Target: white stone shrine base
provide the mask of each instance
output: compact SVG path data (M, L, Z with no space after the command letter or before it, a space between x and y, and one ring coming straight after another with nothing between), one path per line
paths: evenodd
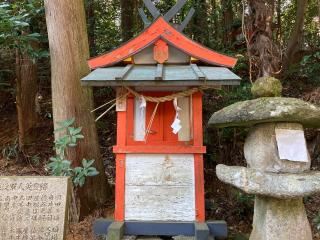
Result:
M302 198L292 199L287 199L287 200L268 197L256 196L255 201L254 215L253 222L253 230L250 237L250 240L312 240L312 234L310 225L308 221L305 209Z

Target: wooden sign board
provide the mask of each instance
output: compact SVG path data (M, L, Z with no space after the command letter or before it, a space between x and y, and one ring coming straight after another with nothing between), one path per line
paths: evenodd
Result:
M69 177L38 177L32 176L24 177L10 176L0 177L0 239L13 240L61 240L65 239L67 216L68 193L70 188Z
M127 90L124 88L117 88L116 91L116 111L119 112L126 111L126 98Z

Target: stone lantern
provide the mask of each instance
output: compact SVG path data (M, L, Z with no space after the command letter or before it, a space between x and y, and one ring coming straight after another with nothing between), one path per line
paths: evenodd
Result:
M303 202L303 197L320 191L320 172L310 171L311 160L308 152L304 135L304 127L311 128L320 128L320 108L307 102L298 99L281 97L282 86L279 80L271 77L264 77L257 80L253 85L251 90L253 95L257 99L235 103L213 114L208 122L210 126L219 128L240 126L251 128L245 141L244 154L248 167L218 165L216 171L219 179L240 189L249 194L255 194L255 201L253 223L253 229L249 240L312 240L312 233Z

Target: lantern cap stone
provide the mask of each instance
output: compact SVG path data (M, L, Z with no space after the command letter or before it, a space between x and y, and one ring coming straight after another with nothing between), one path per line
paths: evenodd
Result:
M236 166L228 166L220 164L216 168L217 177L221 181L232 185L240 189L249 194L261 195L285 199L302 197L317 193L320 191L320 171L315 171L304 173L281 173L283 174L275 173L265 172L249 168Z
M258 78L253 84L251 88L251 92L252 94L255 98L262 97L280 97L282 92L282 86L281 82L277 79L273 77L260 77L262 78Z
M257 99L238 102L222 109L214 113L209 120L209 126L219 128L241 126L251 126L259 123L278 122L288 122L299 123L306 127L311 127L316 128L320 127L320 108L310 103L294 98L272 97L263 97Z

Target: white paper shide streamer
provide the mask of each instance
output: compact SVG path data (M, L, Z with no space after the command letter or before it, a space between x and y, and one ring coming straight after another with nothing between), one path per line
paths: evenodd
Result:
M138 107L135 108L136 119L135 124L136 124L135 131L135 140L138 141L143 141L145 138L145 127L146 109L146 104L147 104L145 99L142 95L137 99Z
M172 132L175 134L177 134L181 129L182 128L181 121L179 118L179 111L183 110L178 106L177 99L178 98L174 98L173 103L176 113L175 118L172 124L171 123Z

